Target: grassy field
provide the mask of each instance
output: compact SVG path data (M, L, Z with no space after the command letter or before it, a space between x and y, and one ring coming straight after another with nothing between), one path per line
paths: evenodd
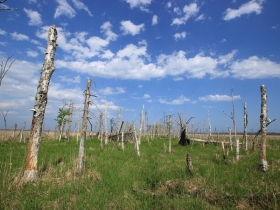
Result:
M240 149L240 159L237 163L234 158L234 151L229 151L227 164L224 163L221 147L207 144L195 143L183 147L177 144L177 139L172 139L172 153L165 152L168 144L168 139L163 137L156 138L152 141L143 139L140 146L141 156L137 157L133 143L125 144L124 152L117 143L111 143L103 149L100 148L100 142L96 139L86 141L86 162L83 175L79 176L75 174L76 163L78 155L78 145L75 138L69 141L43 140L40 145L38 166L40 181L32 183L22 184L19 178L23 174L27 147L27 143L12 141L0 141L0 209L280 209L280 142L279 137L273 136L268 139L267 158L269 165L269 171L265 174L258 169L259 157L259 148L246 152ZM192 175L186 168L186 153L190 153L194 169Z

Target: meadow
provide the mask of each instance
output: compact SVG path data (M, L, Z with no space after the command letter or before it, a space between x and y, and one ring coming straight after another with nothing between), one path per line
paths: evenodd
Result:
M192 142L187 146L180 146L176 138L172 138L172 152L168 153L168 137L156 137L152 140L143 137L140 146L141 157L137 156L133 142L125 144L124 152L118 142L111 142L102 149L97 138L87 139L85 145L85 164L83 174L79 175L75 173L79 145L74 137L69 140L59 141L43 137L40 144L38 168L40 180L32 183L22 183L20 179L24 170L28 142L21 142L13 140L0 141L0 209L177 209L280 209L280 141L279 136L268 136L267 153L267 158L269 165L269 170L265 173L259 170L259 148L250 149L246 152L240 147L240 161L235 161L235 152L228 149L227 163L225 165L221 146ZM186 164L186 156L187 152L191 156L193 171L189 171Z

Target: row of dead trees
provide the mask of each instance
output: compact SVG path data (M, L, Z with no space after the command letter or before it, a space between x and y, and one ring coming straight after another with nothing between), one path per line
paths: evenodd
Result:
M47 46L44 63L42 68L41 75L38 85L36 94L31 127L25 171L24 171L22 179L25 182L34 181L38 179L38 170L37 166L38 162L38 154L41 136L42 136L42 129L44 117L47 101L47 97L50 80L52 75L55 70L54 63L54 57L57 45L56 43L57 37L57 31L54 25L49 28ZM88 119L89 119L89 113L90 97L95 95L90 94L91 83L91 79L88 78L86 89L84 93L85 97L82 126L80 134L80 141L77 166L77 173L82 173L84 162L84 152ZM261 127L260 131L262 138L260 160L260 164L263 171L266 171L268 166L266 159L266 127L269 125L267 121L267 115L266 100L267 96L265 88L263 84L261 87L261 118L260 116ZM179 144L184 145L188 145L191 139L188 138L188 125L192 117L185 123L182 123L182 120L179 114L178 123L180 132L178 136L179 138ZM133 129L135 138L137 154L140 156L139 146L141 143L141 137L143 136L145 116L144 111L144 105L143 107L140 119L140 127L139 132L137 132L134 124ZM168 116L166 121L169 138L169 150L171 153L171 140L172 120L172 116ZM229 115L233 122L235 138L236 142L236 130L234 112L234 105L232 115ZM120 134L121 128L120 126L117 133ZM105 120L105 128L107 128L107 123ZM156 126L152 126L149 128L157 128ZM99 133L103 133L102 127ZM209 124L209 130L211 130L210 122ZM247 123L247 118L243 121ZM155 130L153 130L153 131L155 135Z

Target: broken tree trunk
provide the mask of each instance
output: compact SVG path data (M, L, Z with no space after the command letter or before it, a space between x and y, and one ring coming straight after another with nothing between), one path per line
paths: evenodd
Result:
M267 110L266 103L267 97L265 85L261 85L260 90L261 88L261 113L260 118L261 132L261 136L262 140L261 143L260 160L260 164L261 170L265 172L268 170L268 166L266 158L266 130L267 124L266 119L267 121Z
M85 157L84 150L84 146L86 138L87 125L88 119L88 112L89 106L90 100L89 102L90 96L91 80L89 77L88 79L85 94L85 98L83 114L83 119L82 126L80 143L79 150L77 167L77 171L75 171L79 174L81 174L83 168L84 162L84 155Z
M38 174L37 165L39 145L41 137L44 117L46 107L47 103L47 97L48 89L52 74L55 70L54 61L54 57L57 45L56 43L57 37L57 31L55 25L50 27L48 34L48 40L44 63L41 71L41 75L37 89L37 92L35 98L35 103L33 111L33 116L32 120L31 131L29 140L27 156L26 162L26 166L23 177L24 182L34 181L38 179Z

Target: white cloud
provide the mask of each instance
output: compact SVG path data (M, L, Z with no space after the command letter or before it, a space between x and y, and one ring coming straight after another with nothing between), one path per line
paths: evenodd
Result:
M174 18L172 21L171 25L178 25L185 24L188 19L194 16L199 12L199 8L197 4L196 3L192 3L188 5L185 5L183 9L184 15L183 17L178 18Z
M178 98L170 101L169 101L165 99L160 98L159 101L159 102L163 104L176 105L180 105L186 103L184 102L188 102L191 100L186 97L182 95Z
M150 99L152 97L148 94L144 94L143 98L146 99Z
M0 30L0 35L6 35L7 33L7 32L1 29Z
M104 53L100 55L101 58L106 59L112 59L110 58L114 57L114 52L113 54L110 50L106 50L102 52Z
M36 11L30 10L25 8L23 9L24 11L30 19L29 24L30 25L32 25L37 26L42 24L42 22L40 14Z
M145 6L151 4L151 1L153 0L126 0L127 3L129 3L131 8Z
M222 43L223 43L227 41L225 38L220 41Z
M90 58L97 56L104 57L108 57L111 53L108 52L106 48L110 42L111 40L108 39L113 39L111 35L111 38L103 39L97 36L87 37L88 33L86 32L78 32L74 34L72 34L67 31L66 31L59 27L57 27L57 30L59 35L57 41L59 48L63 50L66 54L66 58L70 60L82 60ZM36 35L40 38L45 40L47 36L48 31L49 27L42 27L40 31L36 32Z
M175 81L181 81L185 79L182 77L176 77L172 79Z
M59 76L59 78L61 82L74 83L80 83L81 82L81 78L79 74L78 76L73 77L69 76L65 77L67 76Z
M204 14L201 14L200 16L196 18L196 21L200 21L205 19L205 18Z
M126 92L124 88L120 87L113 88L109 87L105 87L107 88L102 89L101 88L98 92L104 95L122 94Z
M133 36L137 34L138 34L145 29L145 24L141 24L137 25L133 24L131 21L127 20L128 21L121 21L121 27L120 27L123 32L124 35L131 34Z
M19 40L17 41L29 40L29 37L23 34L20 34L16 32L12 32L14 33L10 33L12 37L12 39Z
M110 22L111 21L106 21L108 22L104 22L102 26L100 27L102 32L108 37L106 39L110 41L113 40L111 41L115 41L117 39L118 35L112 32L111 27L112 29L112 26Z
M69 18L73 18L76 14L76 11L68 4L67 0L57 0L55 1L59 4L55 11L54 18L58 18L58 17L63 15L69 17Z
M230 101L232 100L232 96L225 95L221 95L218 94L214 95L209 95L201 97L199 97L199 100L202 101L217 101L215 102L220 101ZM233 96L233 100L241 99L240 95L235 95L237 96Z
M178 15L181 15L182 13L180 9L178 8L180 7L174 7L173 11Z
M29 50L27 52L27 56L32 57L37 57L38 55L39 54L35 51Z
M166 8L171 8L172 6L172 4L170 0L169 2L167 2L166 6L168 7Z
M280 64L278 63L273 62L265 58L260 58L256 56L252 56L247 59L242 60L233 62L231 66L230 67L230 72L234 78L246 79L266 78L273 77L280 78Z
M225 55L222 55L218 57L218 60L219 64L227 64L228 66L229 62L231 62L238 51L237 50L233 50L232 52Z
M5 46L9 43L6 42L0 42L0 45Z
M152 25L157 25L158 23L158 16L157 15L153 15L152 21Z
M84 10L90 15L88 16L94 16L92 14L88 8L85 4L78 0L73 0L71 1L75 4L74 5L77 9Z
M33 3L37 3L37 0L28 0L28 3L31 3L29 4Z
M223 19L225 20L229 20L240 17L240 16L253 13L256 13L257 15L261 13L263 8L262 5L264 2L264 0L252 0L248 2L244 4L243 4L237 9L233 9L229 8L224 12L224 16Z
M185 39L186 38L186 34L188 34L184 31L185 32L177 33L173 35L176 41L180 39Z

